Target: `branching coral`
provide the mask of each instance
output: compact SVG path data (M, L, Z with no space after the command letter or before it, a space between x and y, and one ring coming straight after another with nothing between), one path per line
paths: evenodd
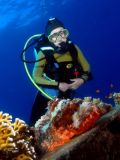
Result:
M12 123L12 116L11 116L8 114L0 112L0 151L2 156L3 154L4 159L12 159L16 160L21 158L19 157L25 157L23 158L24 160L27 156L26 160L27 159L31 160L32 159L36 159L36 155L35 150L33 144L33 137L31 132L30 129L25 122L17 118L16 118L14 123Z
M13 138L14 138L16 134L12 126L11 127L12 116L11 116L8 114L3 114L1 111L0 113L0 150L5 150L15 148L15 144L13 140Z

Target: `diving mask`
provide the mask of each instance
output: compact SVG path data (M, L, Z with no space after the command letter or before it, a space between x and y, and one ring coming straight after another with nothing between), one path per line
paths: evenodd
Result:
M69 35L69 31L66 29L62 29L61 31L54 33L48 36L49 41L53 43L57 42L57 40L59 40L61 38L67 38Z

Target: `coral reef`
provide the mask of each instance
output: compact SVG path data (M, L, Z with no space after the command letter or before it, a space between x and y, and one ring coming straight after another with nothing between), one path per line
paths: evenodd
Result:
M41 117L36 123L34 127L30 127L23 121L17 118L13 123L12 116L6 113L0 112L0 160L63 160L85 160L92 159L103 160L119 160L120 154L119 148L120 144L120 93L114 93L113 95L115 106L113 107L109 104L102 102L99 98L95 99L90 97L86 97L83 99L77 98L72 100L68 99L63 99L55 98L48 102L47 110L46 114Z
M5 160L14 160L25 159L32 160L36 159L36 155L34 145L33 147L34 140L32 131L30 129L25 122L17 118L16 118L14 123L12 123L12 116L6 113L0 112L0 159Z

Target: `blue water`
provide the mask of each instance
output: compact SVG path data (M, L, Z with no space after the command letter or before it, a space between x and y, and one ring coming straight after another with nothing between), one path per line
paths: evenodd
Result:
M120 68L119 66L120 60L120 0L65 0L58 1L52 0L9 0L0 0L0 75L0 110L7 112L13 115L13 117L19 117L27 122L31 113L32 105L37 90L30 81L25 71L23 64L20 59L20 54L24 45L25 41L32 35L39 33L43 33L45 25L49 17L58 17L65 25L69 29L70 33L70 37L74 42L78 44L81 49L84 53L88 60L91 65L92 71L94 78L93 80L82 87L79 91L78 96L85 96L100 97L103 101L112 103L112 100L106 99L105 96L112 92L118 92L120 88ZM32 55L32 51L27 53L28 57ZM100 89L100 93L96 93L96 89ZM110 87L110 84L113 84L113 88ZM32 65L28 67L32 68Z

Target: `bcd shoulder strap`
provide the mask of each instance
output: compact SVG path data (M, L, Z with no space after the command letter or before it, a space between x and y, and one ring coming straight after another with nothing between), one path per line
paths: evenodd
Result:
M40 49L44 55L48 64L53 64L55 61L55 59L53 55L54 53L54 48L50 46L45 46L47 47L41 47Z
M70 41L69 42L69 51L72 58L73 63L76 67L79 66L82 70L82 67L80 63L78 61L78 52L74 44Z

